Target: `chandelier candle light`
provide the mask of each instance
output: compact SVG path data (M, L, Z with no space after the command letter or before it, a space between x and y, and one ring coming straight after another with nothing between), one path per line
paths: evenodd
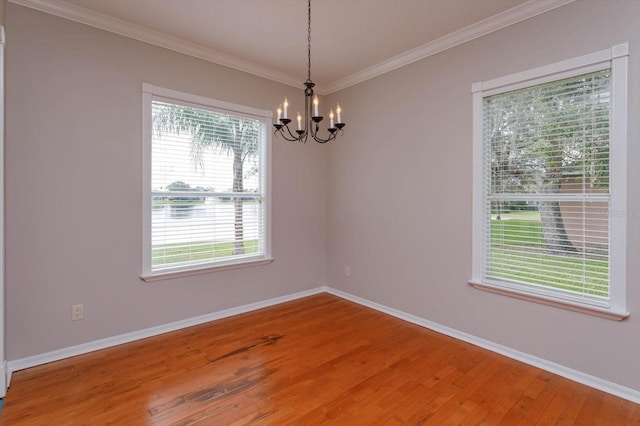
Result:
M313 88L315 85L311 80L311 0L308 0L308 78L304 84L306 87L304 91L305 99L304 126L303 123L303 118L298 111L297 118L297 129L294 134L290 129L288 125L292 120L288 117L288 101L286 97L283 103L277 110L277 120L273 125L275 129L274 134L280 134L285 140L292 141L297 141L305 143L310 135L317 143L325 143L336 139L339 129L341 133L346 124L342 120L340 104L336 105L336 115L331 108L329 115L329 125L328 129L329 134L327 138L323 138L318 135L319 127L319 123L325 118L319 114L319 101L317 95L314 96Z

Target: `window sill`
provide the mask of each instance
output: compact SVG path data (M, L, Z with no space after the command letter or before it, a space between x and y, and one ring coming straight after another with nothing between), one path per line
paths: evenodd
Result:
M259 259L240 262L222 264L214 266L207 266L197 269L178 270L170 271L163 271L151 274L144 274L139 277L146 282L151 282L171 279L204 274L207 273L223 271L233 269L239 269L243 268L270 264L275 260L272 258L259 258Z
M494 285L473 281L469 281L469 285L477 289L497 294L529 301L568 310L582 313L612 320L619 321L623 320L630 316L629 312L616 311L600 307L585 305L529 293L525 292L521 292L513 289L501 287Z

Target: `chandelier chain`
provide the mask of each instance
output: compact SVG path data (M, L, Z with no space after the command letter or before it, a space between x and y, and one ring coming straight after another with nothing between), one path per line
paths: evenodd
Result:
M311 78L311 0L308 0L308 79L310 82Z

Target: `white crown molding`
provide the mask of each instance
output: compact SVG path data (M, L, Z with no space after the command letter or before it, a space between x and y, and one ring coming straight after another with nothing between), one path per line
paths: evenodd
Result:
M576 0L529 0L529 1L449 34L386 60L328 84L324 87L328 94L336 92L423 59L459 45L491 33L575 1Z
M298 77L197 44L188 42L156 31L58 0L7 0L13 3L74 21L198 58L294 87L302 87L303 78ZM318 94L327 95L428 57L440 52L572 2L576 0L530 0L525 3L413 49L326 85L316 86L315 89Z
M8 0L9 2L111 32L180 53L188 55L277 82L296 87L302 87L303 78L284 73L262 65L197 44L193 43L115 18L58 0Z

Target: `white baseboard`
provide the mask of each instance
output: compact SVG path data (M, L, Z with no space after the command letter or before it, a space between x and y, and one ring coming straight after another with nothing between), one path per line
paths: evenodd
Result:
M330 287L326 287L326 292L361 305L368 307L406 321L452 337L536 367L580 383L636 403L640 403L640 390L633 389L613 382L608 381L568 367L492 342L422 318L353 295Z
M12 373L23 369L106 348L216 320L325 292L409 322L525 363L636 403L640 403L640 391L617 384L570 368L457 330L345 292L326 286L322 286L313 289L225 310L116 336L16 360L6 362L0 366L0 393L9 386ZM6 386L1 385L6 380Z
M275 305L328 291L324 286L313 289L228 309L187 319L115 336L32 356L6 362L7 380L5 389L9 386L12 373L24 369L67 358L126 343L205 323Z
M8 376L7 362L3 360L0 364L0 398L4 398L5 394L6 396L6 391L8 387L9 379L8 380L9 374Z

